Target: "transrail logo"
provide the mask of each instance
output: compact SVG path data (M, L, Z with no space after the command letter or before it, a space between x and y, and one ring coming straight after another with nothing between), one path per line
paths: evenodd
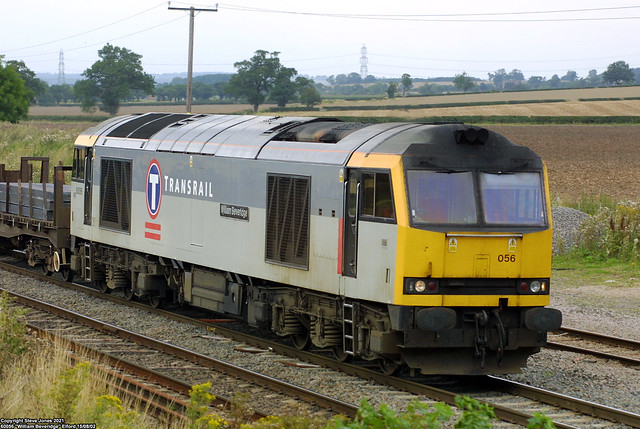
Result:
M149 165L146 176L146 203L149 216L153 219L157 217L160 209L162 198L162 176L159 164L157 160L153 159Z

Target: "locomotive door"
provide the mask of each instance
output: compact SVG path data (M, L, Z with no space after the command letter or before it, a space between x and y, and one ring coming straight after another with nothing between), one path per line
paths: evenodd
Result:
M91 216L92 194L92 176L93 148L86 148L86 153L84 163L84 225L91 225Z
M357 273L357 253L358 231L360 193L360 184L358 170L350 170L347 181L345 184L345 204L343 242L343 250L342 273L343 275L356 278Z

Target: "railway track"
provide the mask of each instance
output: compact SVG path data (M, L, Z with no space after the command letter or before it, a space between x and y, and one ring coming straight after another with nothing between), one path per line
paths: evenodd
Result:
M417 395L452 404L456 395L468 395L490 403L500 420L524 426L534 412L542 412L551 417L559 428L588 427L606 427L620 423L632 427L640 427L640 415L600 405L497 378L485 377L471 379L467 378L457 382L448 381L445 389L431 384L431 380L409 379L386 376L365 366L345 364L315 353L302 352L294 348L236 331L220 324L216 326L163 310L155 310L135 302L129 302L116 296L108 296L82 286L76 285L71 287L82 289L86 293L93 294L109 300L124 303L157 313L171 319L204 327L218 334L226 336L258 348L337 370L368 380L372 380Z
M587 331L570 328L560 328L562 329L549 334L549 339L547 347L551 349L567 351L595 356L600 358L616 360L624 364L629 365L640 366L640 341L631 340Z
M124 378L126 384L142 389L145 397L155 396L166 402L174 403L186 408L185 396L192 385L212 380L216 390L216 405L228 407L232 401L231 396L218 392L225 391L233 393L241 385L254 397L268 396L271 409L277 409L279 400L281 410L287 410L291 396L323 409L330 410L330 414L339 413L354 417L358 407L226 362L196 353L83 315L78 313L18 294L11 293L18 303L37 310L26 315L30 328L44 335L61 335L73 348L86 354L97 354L111 365L132 374L136 379ZM162 391L135 380L151 381L178 394L179 397L168 396ZM267 416L268 412L254 411L250 419L255 420ZM167 406L160 403L152 406L161 410L168 410Z

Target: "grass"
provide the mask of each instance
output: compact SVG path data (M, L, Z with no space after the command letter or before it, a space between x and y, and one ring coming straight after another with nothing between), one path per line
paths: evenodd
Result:
M109 385L112 381L98 370L96 366L85 362L75 365L71 360L68 346L62 340L51 343L35 339L29 342L29 351L19 356L8 365L3 372L0 382L0 414L5 418L64 418L66 423L88 423L97 422L104 423L99 427L119 427L116 422L122 423L127 422L129 427L151 428L157 426L159 422L150 420L144 413L145 409L133 401L122 403L117 397L117 392ZM141 412L131 411L140 408Z
M567 207L575 209L591 215L596 214L600 208L605 207L614 210L618 203L619 202L610 196L601 194L597 195L592 195L582 194L579 199L556 198L552 199L552 205L562 207Z
M58 123L35 121L22 122L24 123L14 124L0 121L0 159L7 170L15 170L19 168L21 156L34 157L48 156L50 160L50 181L52 180L53 168L60 161L65 165L71 165L73 157L73 145L76 138L80 133L96 123L90 122Z
M611 280L616 280L623 284L631 278L640 274L638 266L636 262L622 261L615 259L610 259L602 260L591 258L579 252L568 253L570 254L556 255L553 258L552 268L557 275L561 275L565 278L576 280L582 279L583 284L586 277L589 282L602 283Z
M580 312L586 309L621 316L636 317L640 315L640 308L637 304L640 297L640 271L636 262L621 261L616 259L594 260L577 253L566 255L554 256L552 265L551 286L551 294L561 295L566 303L576 307L576 311Z

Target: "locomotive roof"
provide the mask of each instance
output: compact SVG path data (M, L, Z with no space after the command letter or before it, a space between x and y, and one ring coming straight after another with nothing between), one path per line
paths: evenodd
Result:
M430 159L464 157L459 145L487 146L482 149L482 157L498 155L514 158L538 158L532 151L524 147L515 145L506 138L485 129L462 124L425 124L401 122L374 124L343 122L336 119L312 117L273 117L245 115L176 114L167 113L148 113L113 118L85 131L76 141L76 145L117 147L141 150L211 155L225 157L294 161L326 164L345 165L354 152L395 154L408 158L417 157Z

